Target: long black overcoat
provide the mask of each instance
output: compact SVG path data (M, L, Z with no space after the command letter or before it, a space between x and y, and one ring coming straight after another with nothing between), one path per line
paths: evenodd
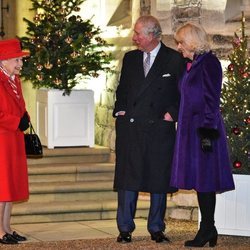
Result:
M159 193L175 192L177 190L169 187L171 167L176 131L175 126L175 122L164 121L164 113L169 112L174 120L177 121L179 101L178 81L182 74L184 66L184 61L180 54L174 50L167 47L162 43L161 47L149 72L146 78L144 75L143 66L143 52L139 50L134 50L125 54L122 67L120 81L116 93L116 100L113 115L115 118L118 111L126 111L125 116L118 116L116 120L116 162L114 184L114 190L126 190Z

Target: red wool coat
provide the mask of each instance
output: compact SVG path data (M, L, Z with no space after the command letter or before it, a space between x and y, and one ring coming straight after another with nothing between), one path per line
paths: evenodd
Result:
M29 193L28 186L27 162L26 158L24 140L24 134L18 127L21 118L26 111L24 99L22 95L21 84L18 77L15 78L15 83L21 99L17 98L11 87L7 77L1 70L0 72L0 201L16 201L28 199Z

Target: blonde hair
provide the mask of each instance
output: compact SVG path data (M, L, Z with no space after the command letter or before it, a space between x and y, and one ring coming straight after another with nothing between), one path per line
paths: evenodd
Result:
M189 22L178 28L174 36L176 42L184 43L189 47L190 51L194 52L196 54L201 54L205 52L207 52L211 50L207 33L206 32L201 25L196 24L192 23Z

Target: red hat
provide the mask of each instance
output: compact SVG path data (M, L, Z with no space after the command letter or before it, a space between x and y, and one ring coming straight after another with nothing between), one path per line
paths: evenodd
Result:
M28 56L30 53L27 51L23 51L21 50L20 41L17 39L9 39L7 40L0 40L0 60L6 60L8 59L21 57Z

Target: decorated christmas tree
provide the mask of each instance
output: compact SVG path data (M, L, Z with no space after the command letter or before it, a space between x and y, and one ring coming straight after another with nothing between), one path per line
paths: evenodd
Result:
M84 20L78 15L73 14L80 11L79 7L85 0L32 0L32 8L36 13L33 21L23 18L27 25L27 36L21 38L23 49L28 49L31 55L30 58L26 59L23 66L22 75L26 80L30 80L35 88L45 87L51 89L59 89L64 91L63 94L70 94L72 88L76 86L78 82L76 75L80 74L87 77L98 77L100 71L109 71L109 63L111 59L111 55L107 51L108 43L100 37L101 30L93 25L90 20Z
M222 112L225 122L227 133L229 140L229 146L231 155L231 159L234 173L243 174L250 174L250 137L249 133L250 115L250 85L249 87L250 79L250 55L247 43L247 37L245 33L245 20L244 13L242 13L241 28L241 35L235 34L232 43L233 49L229 57L229 64L225 72L226 80L223 86L222 93Z

